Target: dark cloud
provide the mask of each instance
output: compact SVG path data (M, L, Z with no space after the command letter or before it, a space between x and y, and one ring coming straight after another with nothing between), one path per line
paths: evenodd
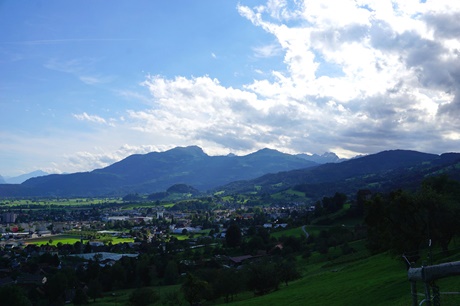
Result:
M438 112L438 116L450 117L452 121L457 121L460 114L460 52L453 54L443 46L441 41L437 40L429 40L422 37L417 33L413 31L407 31L400 34L396 33L389 24L382 21L378 21L373 24L370 31L372 46L381 50L398 54L407 67L413 69L421 87L428 89L440 90L449 93L455 94L455 98L449 103L440 106ZM434 29L436 37L441 38L458 38L460 35L460 13L454 13L456 14L428 15L423 18L431 28ZM394 93L399 92L401 86L397 85L393 88L388 89L388 93ZM382 114L391 115L391 109L387 111L379 109ZM368 112L372 115L376 112Z
M413 149L421 151L432 152L436 151L433 143L439 143L440 147L445 141L439 136L440 132L436 123L427 121L430 116L426 110L418 108L417 99L410 95L401 93L395 96L391 96L383 94L359 100L351 101L355 105L359 105L359 111L360 115L356 114L356 120L350 120L349 125L338 127L337 131L339 134L337 139L344 149L357 152L368 153L378 152L387 148Z
M449 123L457 127L458 128L460 128L460 89L457 89L455 96L452 102L445 104L440 106L438 110L438 115L441 119L445 117L450 121Z
M370 42L373 47L380 50L387 51L391 52L400 49L399 43L396 39L397 33L393 29L389 23L379 20L373 22L369 30Z
M240 150L245 151L254 148L256 143L254 139L245 135L245 133L227 129L220 130L216 129L207 129L198 131L191 137L195 140L205 140L213 142L222 146L230 148L233 150Z
M425 15L423 19L432 30L433 28L435 36L440 38L457 39L460 37L460 12L456 12L452 14L429 14Z

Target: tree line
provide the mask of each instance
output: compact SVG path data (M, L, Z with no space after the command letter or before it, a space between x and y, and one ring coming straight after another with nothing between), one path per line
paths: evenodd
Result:
M391 251L400 254L406 255L412 261L416 261L420 255L420 251L429 247L439 247L444 252L448 251L450 242L460 231L460 222L458 222L460 215L460 182L452 179L445 175L430 177L424 180L420 188L414 192L396 190L387 194L377 194L366 200L364 206L364 221L367 226L367 247L373 252Z

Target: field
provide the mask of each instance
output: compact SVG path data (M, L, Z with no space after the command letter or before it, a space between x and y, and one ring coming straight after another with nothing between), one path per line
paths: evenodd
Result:
M293 236L297 237L301 236L305 236L304 232L302 231L302 227L295 227L297 228L292 228L290 229L273 232L271 235L272 237L279 238L283 236ZM308 230L307 231L308 233Z
M305 235L302 229L302 227L295 227L297 228L293 228L284 230L276 231L271 234L272 237L278 238L282 236L293 236L297 237ZM319 234L321 230L326 230L336 226L338 225L330 225L326 226L316 225L307 225L309 226L305 226L305 231L310 235L315 236ZM347 225L343 224L345 225L343 226L349 226Z
M45 245L47 244L56 246L58 243L67 244L75 244L75 243L80 241L80 237L76 235L52 235L54 236L49 236L37 238L29 239L24 242L27 244ZM132 242L135 240L131 238L125 238L111 237L111 240L112 244L115 244L127 242ZM90 240L83 239L83 243L85 243L89 241ZM103 240L105 239L100 239ZM99 240L94 240L97 241Z
M8 207L19 207L42 208L60 208L63 206L69 207L67 206L77 207L81 206L102 204L111 203L115 203L119 204L124 202L119 198L72 198L66 199L39 199L27 200L23 199L11 200L4 200L0 201L0 205Z

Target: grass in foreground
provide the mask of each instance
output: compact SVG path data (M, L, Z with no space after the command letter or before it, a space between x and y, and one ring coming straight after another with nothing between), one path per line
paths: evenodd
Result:
M357 305L410 305L410 288L404 264L398 259L393 258L385 254L379 254L353 263L340 265L333 267L316 269L312 266L311 272L307 267L307 274L301 279L291 283L287 286L282 285L279 290L270 294L237 302L230 304L235 306L244 305Z

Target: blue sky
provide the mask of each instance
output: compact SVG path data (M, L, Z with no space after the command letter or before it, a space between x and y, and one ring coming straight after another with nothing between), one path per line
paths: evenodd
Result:
M372 153L389 149L409 149L435 153L460 150L460 59L460 27L457 21L460 16L460 5L453 1L383 0L248 1L214 0L188 1L26 1L0 0L0 175L13 176L39 169L52 173L86 171L106 166L131 154L165 150L176 146L199 145L210 155L233 153L245 154L267 147L290 153L319 153L333 151L343 157Z

